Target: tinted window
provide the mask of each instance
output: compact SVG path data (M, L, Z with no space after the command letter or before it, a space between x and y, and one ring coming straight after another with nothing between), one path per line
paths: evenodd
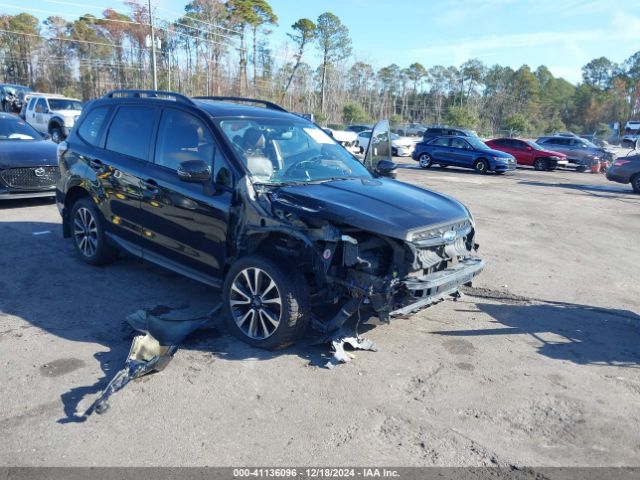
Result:
M103 126L109 111L109 107L98 107L89 112L78 129L78 135L84 140L92 145L97 146L101 137Z
M448 146L449 144L449 139L447 138L439 138L432 142L433 145L442 146Z
M155 163L162 166L176 170L181 162L189 160L200 160L211 166L213 157L214 141L211 133L204 123L192 115L182 111L173 109L167 109L163 111L159 127L155 155Z
M361 136L365 138L370 138L371 136L371 132L361 132L360 135Z
M442 135L442 131L441 129L437 129L433 128L435 129L428 129L425 134L425 136L437 136Z
M134 106L126 106L118 109L109 129L106 147L109 150L127 155L136 158L146 160L148 157L148 150L152 135L154 124L153 119L155 115L155 109L150 107Z
M523 141L517 140L509 140L509 145L513 148L520 149L524 149L527 147L526 146Z
M34 108L34 105L36 101L36 98L31 98L29 102L28 109L31 110Z
M452 138L450 144L450 146L454 148L463 149L467 148L467 144L464 140L457 138Z

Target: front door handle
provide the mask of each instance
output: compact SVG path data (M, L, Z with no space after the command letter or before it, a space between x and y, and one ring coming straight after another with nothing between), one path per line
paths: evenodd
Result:
M147 191L151 193L157 193L159 189L157 182L151 179L148 179L142 182L142 184L143 188Z

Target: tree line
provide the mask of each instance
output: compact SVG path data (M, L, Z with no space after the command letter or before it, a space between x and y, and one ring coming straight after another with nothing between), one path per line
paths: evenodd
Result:
M158 88L193 95L248 95L278 102L291 111L312 113L321 124L342 124L366 122L385 117L397 124L410 121L431 124L445 124L474 128L486 134L504 133L523 135L570 129L577 132L608 134L606 124L640 117L640 50L619 65L602 56L582 67L583 80L578 86L555 76L544 65L533 70L526 64L515 70L508 66L486 65L474 58L458 66L425 66L417 61L404 68L394 64L376 70L372 65L352 56L352 42L347 25L335 14L326 11L316 19L301 18L287 29L288 43L282 48L274 49L269 36L278 25L278 17L267 0L190 0L177 20L164 19L159 10L134 0L129 0L124 11L107 8L97 14L89 13L70 20L63 15L51 15L42 21L28 12L0 16L0 81L27 85L38 91L59 93L88 100L116 88L152 88L150 27L153 22L157 39Z

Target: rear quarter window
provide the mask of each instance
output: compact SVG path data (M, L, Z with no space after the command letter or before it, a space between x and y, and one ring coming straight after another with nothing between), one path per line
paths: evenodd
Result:
M94 146L99 146L99 144L105 124L107 118L109 113L109 107L98 107L89 112L78 129L78 135L86 142Z

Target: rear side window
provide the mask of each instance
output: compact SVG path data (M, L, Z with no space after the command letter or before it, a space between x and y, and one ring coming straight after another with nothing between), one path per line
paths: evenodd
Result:
M439 138L437 139L431 143L432 145L443 146L448 146L449 144L449 139L447 138Z
M116 113L109 129L106 147L108 150L127 155L134 158L145 160L148 158L148 152L154 127L155 108L151 107L137 106L124 106L119 108Z
M109 111L109 107L98 107L89 112L80 126L78 130L78 135L86 142L94 146L98 146L100 139L101 139L103 127Z

